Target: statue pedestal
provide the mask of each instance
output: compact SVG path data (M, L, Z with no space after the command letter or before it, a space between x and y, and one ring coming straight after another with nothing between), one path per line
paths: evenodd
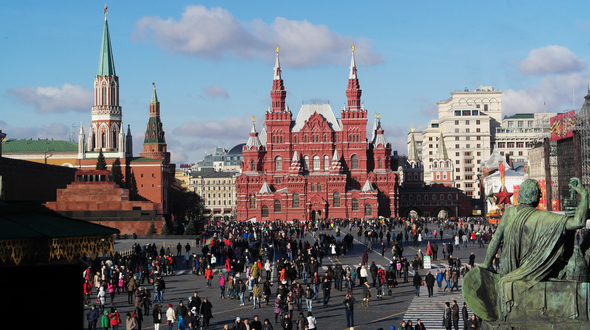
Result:
M565 330L590 329L590 283L567 281L552 281L542 282L521 294L516 294L524 289L524 282L513 282L514 304L506 322L497 321L489 322L484 322L482 329L495 330Z

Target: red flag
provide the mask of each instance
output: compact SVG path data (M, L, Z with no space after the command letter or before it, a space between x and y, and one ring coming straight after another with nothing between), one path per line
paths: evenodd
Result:
M428 241L426 252L427 255L432 256L433 254L432 247L431 249L430 241Z

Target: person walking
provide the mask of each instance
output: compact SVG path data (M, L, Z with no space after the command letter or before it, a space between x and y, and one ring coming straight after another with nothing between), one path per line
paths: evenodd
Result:
M422 279L421 275L417 272L416 272L413 278L413 284L415 288L415 295L418 296L420 295L420 288L422 284Z
M138 328L137 320L131 316L131 313L127 312L126 317L126 330L137 330Z
M160 325L162 320L161 309L160 305L159 304L155 304L153 308L152 313L153 320L154 330L159 330Z
M202 303L201 306L201 315L203 327L208 327L209 325L210 320L212 317L212 305L208 298L204 298Z
M431 274L431 271L428 271L428 273L425 278L425 282L427 287L428 293L428 297L433 297L433 288L435 283L435 279L434 275Z
M324 282L322 283L323 301L323 306L326 307L328 306L328 301L329 303L330 297L331 285L327 278L324 278Z
M347 327L350 328L350 327L354 327L354 303L355 299L352 295L347 294L343 303L344 303L345 307L346 315Z
M174 310L172 307L172 304L168 304L168 309L166 313L167 323L169 327L169 330L173 330L173 327L176 317Z
M468 305L464 302L462 309L462 317L464 324L463 330L467 330L469 326L469 316L467 306Z
M260 302L262 291L261 287L257 284L259 283L254 283L254 285L252 291L253 295L253 299L254 309L259 308L261 308L261 304Z
M99 316L99 312L95 304L92 304L90 312L87 314L88 328L90 330L96 330L96 328Z
M443 277L444 277L442 272L440 268L438 269L437 270L436 279L438 286L438 292L441 292L442 290L442 285Z
M361 304L363 307L365 303L366 301L366 306L369 307L369 298L371 297L370 288L368 281L367 281L362 284L363 290L363 300Z
M445 302L445 307L443 317L443 326L444 326L446 330L451 330L452 326L452 310L449 302ZM441 233L442 235L442 230Z
M459 330L458 326L459 318L459 308L456 300L453 300L452 305L452 321L454 329L455 330Z

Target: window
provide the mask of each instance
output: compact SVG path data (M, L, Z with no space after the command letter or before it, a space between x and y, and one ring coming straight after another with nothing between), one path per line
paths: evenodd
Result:
M281 184L282 183L282 179L280 178L276 178L275 180L276 184Z
M477 146L477 148L481 148L481 144L477 144L476 148Z
M357 200L356 198L352 200L352 211L358 211L359 209L359 205L358 198Z
M262 218L267 218L269 217L269 213L268 208L267 206L263 206L261 211L262 215L261 213Z
M324 170L327 171L328 171L330 167L330 163L329 158L326 154L324 157Z
M460 152L456 152L456 156L460 156Z
M455 141L459 141L459 136L455 136Z
M275 214L277 212L281 212L281 202L279 200L275 200L274 205L274 210Z
M378 158L378 169L381 169L382 167L382 159L380 158Z
M473 176L471 175L466 175L465 178L465 180L473 180Z
M294 193L293 196L293 208L299 208L300 206L299 194L298 193Z
M481 129L480 128L476 128L476 133L481 133Z
M472 152L471 151L467 151L463 153L465 154L463 155L468 156L472 156Z
M368 217L372 216L372 208L370 204L366 204L365 207L365 216Z
M481 152L477 152L477 156L481 156Z
M424 199L425 201L429 200L429 199L428 195L424 195Z
M456 172L460 172L460 168L457 167L456 170Z
M516 147L519 148L524 148L524 142L516 142Z
M527 121L527 126L528 128L532 128L533 126L533 121Z
M455 125L459 125L459 121L457 120L455 120Z
M444 201L444 196L445 195L441 194L439 199L442 201L443 199Z
M462 112L462 116L469 116L471 115L471 111L469 110L463 110Z
M506 147L506 143L504 142L498 142L498 148L504 148Z
M319 156L314 156L313 159L313 167L314 171L319 171L320 169L320 160Z
M519 151L518 154L519 156L523 156L523 152L521 151Z
M317 183L317 192L321 192L321 183Z
M466 140L470 140L470 136L466 136L465 139Z
M477 141L481 140L481 136L477 136L476 140L479 140Z
M513 128L514 126L514 122L512 121L508 121L508 128Z
M352 155L351 158L351 169L358 169L358 159L357 155Z
M432 141L433 140L432 137L429 137L429 141Z
M459 133L459 128L455 128L455 133Z
M468 188L472 188L473 186L473 184L471 183L465 183L465 187Z
M282 171L282 158L279 156L278 155L275 159L275 171Z
M476 120L476 125L480 125L481 123L481 121L480 120Z
M315 192L315 185L316 184L312 183L310 185L310 192Z
M456 188L461 188L461 184L459 183L457 183L456 186Z
M251 165L250 167L251 171L255 171L255 161L253 160L251 161Z
M470 133L470 129L468 128L466 128L465 132L468 133Z
M456 162L457 166L458 165L460 164L460 160L457 159Z
M295 137L294 135L294 143L297 143L297 139L298 140L296 135Z
M486 103L484 106L484 111L488 111L488 106Z
M429 144L429 148L433 148L433 144Z
M310 157L306 156L304 158L304 170L307 170L305 171L309 170L309 158Z
M477 116L479 115L479 111L477 110L472 110L472 116ZM479 105L476 107L479 108Z
M457 143L455 146L456 149L459 149L460 147L459 143L458 145Z
M513 148L515 147L515 143L513 142L508 142L507 145L508 148Z
M460 110L456 110L455 112L455 116L461 116L461 111Z
M469 119L468 121L467 119L465 122L466 125L469 125L470 123Z
M466 144L466 148L469 149L470 148L470 144Z
M522 121L517 121L517 126L518 128L522 128L524 124L524 122Z
M336 207L340 207L340 196L339 192L334 192L333 199L333 206Z

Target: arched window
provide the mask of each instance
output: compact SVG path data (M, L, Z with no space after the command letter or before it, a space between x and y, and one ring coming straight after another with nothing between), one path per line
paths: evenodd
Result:
M417 195L416 197L418 202L419 201L421 200L421 195Z
M365 216L367 217L371 217L372 215L372 208L370 204L366 204L365 207Z
M429 196L427 195L425 195L424 198L424 200L427 200L425 201L429 200Z
M304 170L307 170L305 171L309 170L309 158L310 157L306 156L304 158Z
M444 200L444 196L442 193L440 196L440 200L443 201Z
M299 195L298 193L294 193L293 196L293 208L299 208L300 206Z
M436 201L436 195L433 194L432 196L432 200L435 201Z
M321 183L317 183L317 192L321 192Z
M282 158L279 156L278 155L275 159L275 171L282 171Z
M255 195L251 195L250 198L250 209L255 209L256 207L256 197Z
M443 180L447 180L447 173L445 172L443 172Z
M352 155L351 158L351 169L358 169L358 156L356 155Z
M440 180L440 172L437 172L436 175L436 180Z
M382 167L382 159L380 158L378 158L378 169L381 169Z
M307 143L308 138L306 134L304 137L304 142Z
M112 131L112 148L118 148L117 139L117 133L116 131Z
M340 196L339 192L334 192L333 199L333 206L336 207L340 207Z
M314 156L313 159L313 167L314 171L319 171L320 169L320 160L319 156Z
M253 160L251 160L250 169L251 171L255 171L255 161Z
M326 154L324 157L324 170L327 171L329 170L330 164L329 158Z
M298 136L294 136L294 143L297 143L298 138L296 137Z
M447 200L451 201L452 200L452 196L450 193L447 197Z
M269 213L268 208L267 206L263 206L261 211L262 215L261 214L262 218L267 218L269 217Z
M312 183L310 185L310 192L315 192L315 185L316 184Z
M352 199L352 211L358 211L359 209L359 203L358 199L354 198L356 199Z
M418 179L418 173L414 173L414 180L417 181Z
M101 141L102 143L101 148L106 148L106 135L103 131L102 136L102 141Z
M280 212L281 212L281 202L279 200L275 200L274 205L274 211L275 213Z

